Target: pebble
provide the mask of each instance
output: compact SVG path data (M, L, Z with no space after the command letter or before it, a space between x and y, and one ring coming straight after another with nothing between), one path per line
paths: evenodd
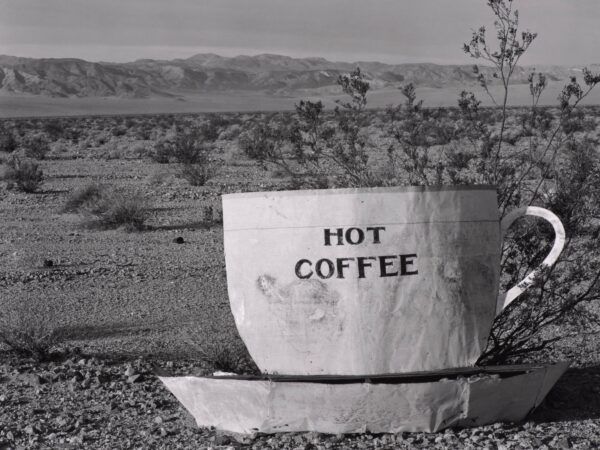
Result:
M127 383L135 383L141 380L141 375L139 374L135 374L133 375L128 377L127 381L129 382Z

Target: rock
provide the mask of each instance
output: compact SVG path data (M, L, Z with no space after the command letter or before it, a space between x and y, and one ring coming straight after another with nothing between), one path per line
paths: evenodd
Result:
M75 373L71 379L68 381L71 383L76 383L81 381L85 378L78 372L75 372Z
M36 432L35 428L31 425L29 425L25 427L23 431L27 434L32 435L34 435Z
M163 423L163 419L159 416L158 416L154 418L154 423L159 424L159 425Z
M179 244L183 244L185 242L183 237L180 236L176 238L172 241L175 243Z
M32 374L31 373L27 374L22 374L18 376L19 380L28 384L33 387L38 387L42 385L45 381L42 377L36 374Z
M44 259L43 264L44 267L53 267L54 263L53 260L49 259Z
M562 449L571 449L572 447L571 443L567 437L562 437L558 439L557 439L555 443L555 448Z
M134 374L136 375L129 376L127 380L129 384L130 383L134 383L140 381L141 381L141 375L139 374Z
M216 435L214 441L215 445L222 446L227 445L231 443L231 439L227 436L223 435Z
M134 370L132 366L128 367L124 373L124 374L126 377L130 377L136 374L135 368Z

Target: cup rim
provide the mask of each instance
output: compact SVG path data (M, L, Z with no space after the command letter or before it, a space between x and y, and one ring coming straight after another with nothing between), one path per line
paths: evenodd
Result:
M419 186L401 186L379 187L341 188L294 190L268 191L247 192L222 194L222 199L247 198L262 197L266 196L273 197L281 197L318 195L319 196L328 195L351 194L374 194L404 192L430 192L453 191L497 191L497 186L489 184L480 184L476 185L441 185Z

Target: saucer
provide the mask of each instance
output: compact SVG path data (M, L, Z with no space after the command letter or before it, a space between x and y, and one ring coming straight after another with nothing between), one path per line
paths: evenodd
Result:
M222 373L206 377L190 376L158 377L192 415L200 427L215 427L220 430L243 434L285 432L360 433L435 432L450 427L467 427L484 425L497 422L520 422L541 403L549 391L568 367L568 362L549 364L475 367L423 372L361 376L292 376L280 375L242 376Z

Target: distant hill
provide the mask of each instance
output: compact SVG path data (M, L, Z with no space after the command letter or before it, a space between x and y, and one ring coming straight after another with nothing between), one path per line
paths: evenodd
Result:
M90 62L79 59L57 59L49 58L37 59L0 55L0 93L5 95L22 94L60 98L110 97L131 98L177 97L192 94L238 91L261 92L270 95L293 95L298 92L335 92L336 81L339 75L360 67L370 81L374 90L399 86L410 82L419 87L431 88L466 87L478 85L470 65L404 64L393 65L376 62L332 62L322 58L292 58L287 56L267 54L248 56L225 57L213 54L198 54L186 59L162 60L142 59L126 63ZM549 81L562 81L581 74L581 67L548 66L537 69L547 74ZM515 71L514 84L526 83L531 68L523 67ZM490 74L492 69L483 68Z

